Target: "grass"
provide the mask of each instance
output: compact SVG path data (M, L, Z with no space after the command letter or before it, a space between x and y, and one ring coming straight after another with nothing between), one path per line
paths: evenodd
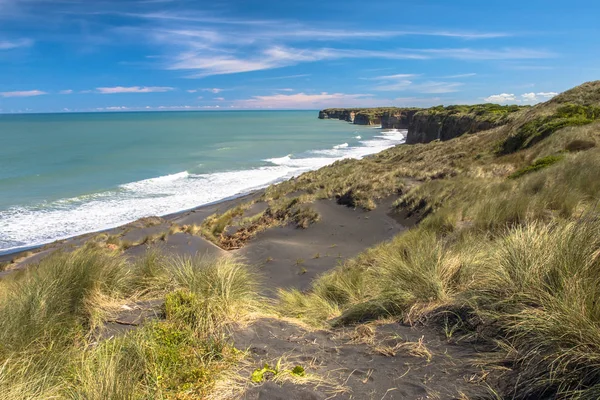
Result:
M600 304L597 299L600 288L600 218L598 213L600 157L596 144L600 136L600 123L594 122L599 116L600 94L598 83L593 83L594 95L577 89L548 103L527 110L506 127L446 142L391 149L368 160L352 161L294 180L293 190L320 190L335 182L336 173L352 169L352 175L362 173L366 186L373 177L368 174L375 159L399 177L418 179L418 183L404 186L396 204L398 211L419 216L418 226L386 243L382 243L316 279L309 291L280 290L278 310L285 316L300 318L310 325L324 327L361 323L391 316L409 323L427 323L437 327L449 337L463 335L497 344L503 351L502 365L511 367L501 378L503 385L491 390L515 399L547 398L568 399L596 399L600 394ZM507 151L496 151L499 143L519 143ZM388 355L399 349L390 348L380 349ZM515 132L524 132L518 141L513 137ZM582 99L582 104L573 105L575 99ZM281 187L279 194L291 189Z
M242 321L251 313L264 307L264 301L257 296L256 273L234 259L216 259L204 257L168 258L153 250L134 264L124 260L118 253L96 245L89 245L69 253L57 252L42 260L39 264L0 281L0 307L3 317L0 321L0 397L4 399L96 399L177 398L181 399L205 397L212 389L219 376L243 356L227 340L228 325ZM149 323L133 332L108 340L98 342L105 321L123 305L136 299L165 297L164 319Z
M520 169L508 176L512 179L518 178L524 175L543 169L552 165L562 160L564 156L558 155L554 156L547 156L539 159L530 165Z
M520 111L484 106L482 117L509 118L507 125L475 135L464 135L448 142L400 146L361 160L345 160L267 189L261 200L269 204L265 212L243 217L250 204L211 217L201 226L182 227L187 233L201 233L227 249L240 245L268 226L290 223L302 228L319 219L309 204L316 199L337 199L340 204L372 210L383 197L397 195L396 210L417 217L418 226L349 260L317 278L308 291L279 289L276 310L282 316L298 319L314 327L334 327L390 317L411 324L428 323L451 337L462 335L496 344L502 351L501 363L511 368L501 377L504 387L491 389L500 396L515 398L597 399L600 395L600 255L600 218L597 211L600 194L600 125L599 121L600 85L597 81L569 91L544 104ZM82 398L200 398L209 396L220 378L242 357L227 341L228 327L265 308L265 301L257 296L255 273L234 259L167 258L153 250L134 264L119 258L121 239L109 237L72 253L56 253L35 266L0 282L0 399ZM104 321L124 303L141 298L165 298L164 318L126 335L97 343ZM404 350L425 358L431 357L422 341L379 349L386 354ZM469 111L458 107L438 111L458 115ZM290 372L279 375L292 379L306 379ZM267 370L292 371L294 365ZM372 338L366 330L360 340Z
M516 134L509 137L503 141L499 150L499 154L506 154L514 152L520 149L528 148L559 130L565 127L583 125L589 124L600 118L600 107L596 106L588 106L577 104L566 104L561 106L551 115L537 117L527 122L517 129Z
M298 196L290 198L284 197L270 200L268 208L264 211L248 217L243 217L244 213L253 203L247 203L221 214L215 214L207 217L200 227L193 233L199 232L210 241L227 250L240 248L259 233L271 227L288 224L292 224L299 228L305 229L320 220L320 215L308 204L304 204L311 199L306 196Z

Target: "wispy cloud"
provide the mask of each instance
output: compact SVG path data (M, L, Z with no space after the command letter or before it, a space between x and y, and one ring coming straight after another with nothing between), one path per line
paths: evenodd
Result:
M48 94L49 93L43 91L37 90L30 90L28 91L20 91L4 92L0 92L0 96L7 98L10 97L30 97L44 95Z
M439 78L444 79L454 79L472 77L478 75L475 73L466 73L464 74L458 74L454 75L442 76Z
M277 80L294 79L313 76L310 74L295 74L297 75L278 76L274 77L260 78L251 79L254 81L264 81Z
M217 94L225 90L226 89L218 88L205 88L201 90L203 91L210 92L214 94Z
M116 86L118 87L98 87L97 89L98 93L105 94L135 93L148 93L167 92L175 89L171 87L142 87L138 86L128 87Z
M189 77L199 77L274 69L306 63L331 60L368 58L373 59L406 60L454 59L475 61L484 60L532 59L553 57L554 53L530 49L500 49L496 50L464 48L424 49L403 49L379 50L324 48L302 48L288 47L279 45L267 47L259 51L239 52L235 50L225 51L221 48L215 49L189 49L176 55L173 60L166 65L166 69L194 71Z
M312 94L300 93L288 95L284 94L279 94L267 96L255 96L249 99L234 101L233 106L237 108L270 108L293 109L313 109L331 106L338 106L343 107L363 105L365 106L374 104L371 94L355 94L333 93L324 92L319 94ZM375 100L375 102L381 102L381 100Z
M505 60L528 59L539 59L555 57L557 55L552 52L541 50L522 48L483 49L463 48L441 48L439 49L413 49L418 54L422 54L434 58L444 58L466 60ZM410 51L410 49L405 50Z
M68 90L63 90L59 91L59 94L65 95L72 94L74 91L70 89L66 89Z
M20 39L16 40L0 40L0 50L9 50L18 48L23 47L28 47L33 45L34 41L30 39Z
M371 89L379 91L409 91L414 93L433 94L437 94L450 93L458 91L460 87L465 84L458 82L430 81L421 81L421 75L417 74L394 74L374 77L365 79L377 81L377 84Z

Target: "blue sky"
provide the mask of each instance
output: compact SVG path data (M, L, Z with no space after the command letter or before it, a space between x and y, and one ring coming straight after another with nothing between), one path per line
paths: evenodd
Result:
M314 109L338 106L426 106L444 104L491 102L533 104L585 81L600 79L600 2L539 0L469 1L332 0L324 1L283 0L191 1L177 0L0 0L0 112L39 112L216 109Z

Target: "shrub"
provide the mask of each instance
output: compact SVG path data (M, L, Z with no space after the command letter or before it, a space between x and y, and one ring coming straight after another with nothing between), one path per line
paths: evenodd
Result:
M540 170L548 167L562 160L565 157L562 155L550 155L552 156L547 156L539 159L534 162L530 165L522 168L509 175L509 178L514 179L522 176L526 174Z
M571 141L565 146L565 150L572 152L583 151L588 150L596 146L596 142L589 140L576 139Z
M541 117L537 117L519 127L515 135L509 137L501 143L499 154L507 154L512 153L518 150L528 148L562 128L569 126L573 126L589 124L600 118L600 107L571 104L567 104L558 108L555 113L549 116Z

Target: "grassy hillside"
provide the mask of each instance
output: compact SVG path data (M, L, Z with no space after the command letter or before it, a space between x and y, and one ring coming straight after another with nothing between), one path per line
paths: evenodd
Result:
M600 200L600 123L595 110L600 104L600 82L593 82L571 90L549 102L532 108L509 125L476 135L461 137L445 143L396 147L367 160L345 162L304 176L280 190L307 190L334 185L334 191L360 190L361 197L375 200L387 194L402 191L397 203L398 212L419 214L423 218L418 227L365 253L315 281L311 292L280 291L280 305L285 315L296 315L314 325L347 324L392 315L411 323L427 323L498 344L506 356L499 363L508 367L502 388L512 399L566 398L597 399L600 395L600 304L596 300L600 294L600 223L598 204ZM333 171L346 169L363 178L361 183L341 181ZM376 169L388 171L387 185L377 185L380 174ZM535 132L529 127L540 122L551 124L551 128ZM421 183L404 190L407 177L418 179ZM517 137L520 143L506 151L507 143L516 143Z
M274 313L309 325L333 328L385 317L435 327L448 337L465 338L495 345L500 357L481 361L483 370L495 369L503 374L498 386L492 388L498 398L525 399L600 399L600 178L600 122L597 111L600 106L600 82L590 82L521 113L505 126L444 142L398 146L362 160L345 160L267 189L262 198L270 208L246 217L250 203L208 218L201 227L186 227L227 248L238 247L272 225L292 223L307 229L320 218L310 206L316 198L334 198L344 205L373 209L383 197L395 196L394 212L418 217L418 226L365 252L315 280L310 291L281 290L274 305L259 297L256 271L233 259L166 258L152 251L137 262L123 259L119 249L92 242L71 253L57 253L19 274L0 280L0 399L74 399L219 398L214 388L244 356L228 342L229 324L246 320L254 313ZM124 335L107 340L103 325L129 304L156 298L165 304L158 319ZM227 233L232 224L238 228L233 235Z

